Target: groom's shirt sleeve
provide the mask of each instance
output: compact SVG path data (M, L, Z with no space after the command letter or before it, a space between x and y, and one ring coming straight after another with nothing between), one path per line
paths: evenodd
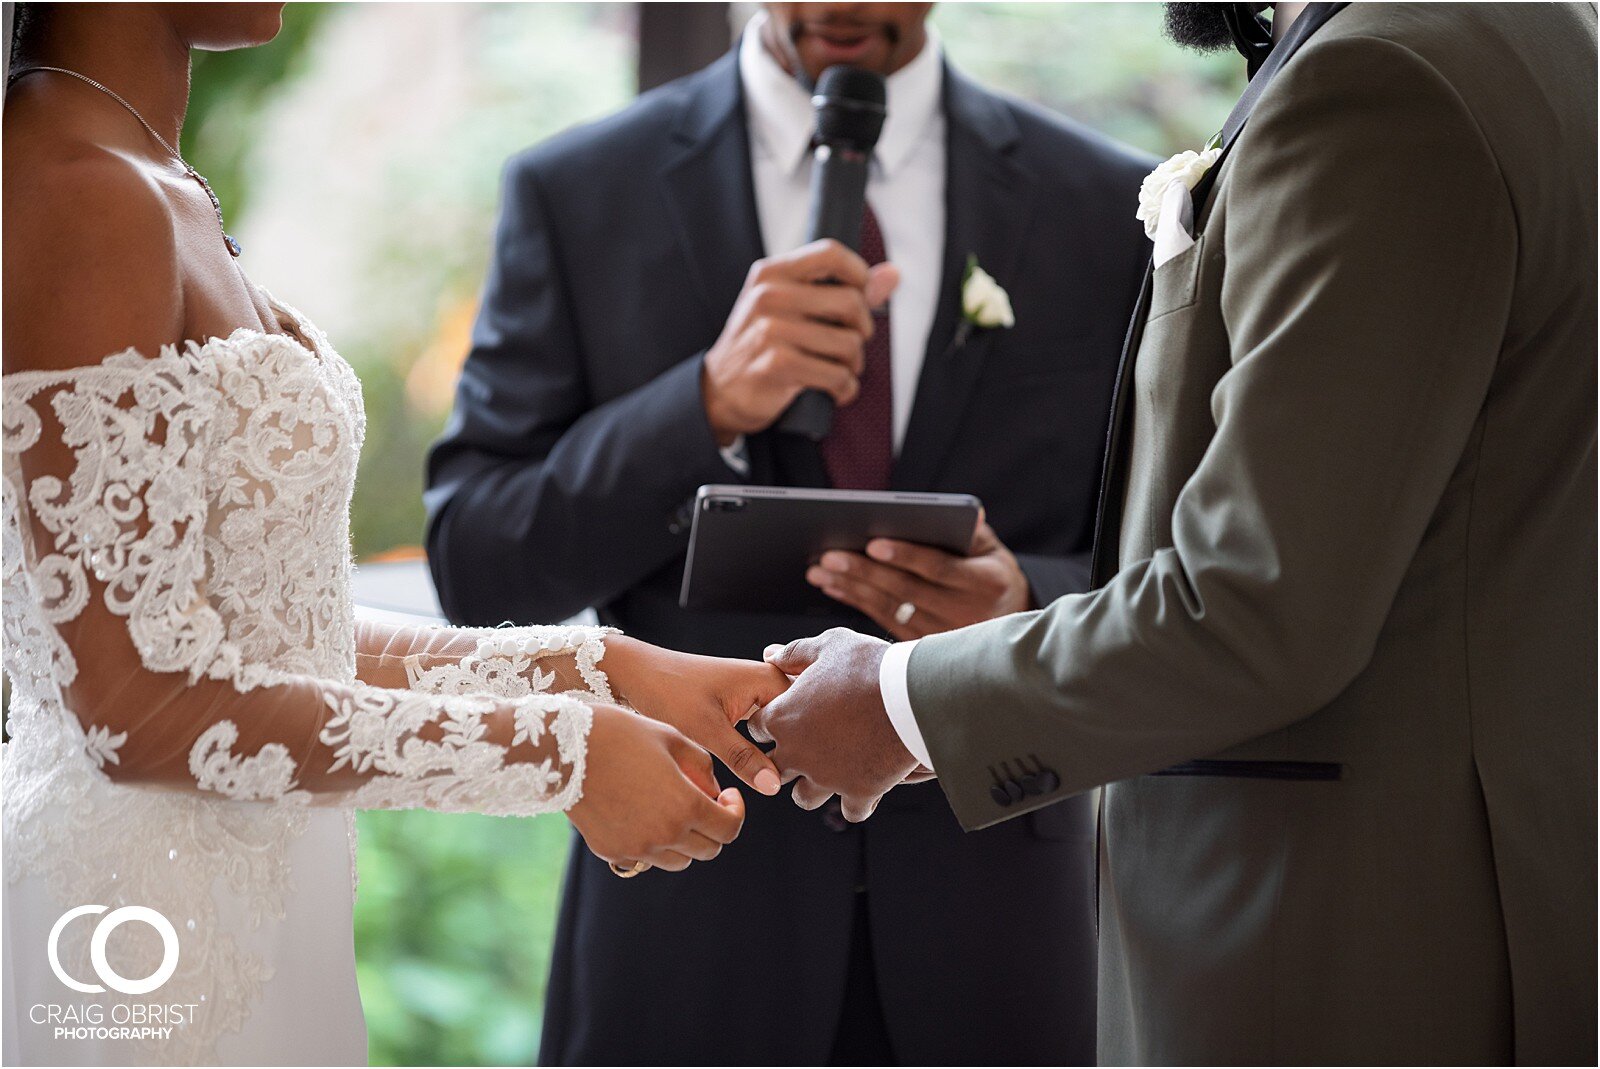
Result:
M927 769L933 770L932 758L916 721L910 701L907 678L909 658L918 640L891 644L880 664L879 680L881 695L891 723L908 751Z

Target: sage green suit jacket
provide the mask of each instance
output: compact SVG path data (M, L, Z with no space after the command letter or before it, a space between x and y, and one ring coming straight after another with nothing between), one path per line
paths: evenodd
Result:
M922 640L909 661L910 701L954 810L968 828L982 827L1102 783L1100 1060L1117 1063L1593 1063L1596 1055L1596 13L1592 4L1359 4L1333 15L1267 83L1198 212L1196 245L1155 271L1123 379L1107 473L1103 588L1030 612ZM995 785L1042 766L1060 787L1017 799Z

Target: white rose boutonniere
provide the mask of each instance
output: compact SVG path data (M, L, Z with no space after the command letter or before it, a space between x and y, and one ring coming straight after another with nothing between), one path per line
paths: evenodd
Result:
M1139 192L1139 204L1136 216L1143 224L1148 238L1154 239L1158 228L1162 204L1167 189L1174 181L1180 181L1191 191L1221 156L1220 135L1213 138L1201 152L1191 150L1176 154L1161 164L1144 179Z
M966 343L973 329L1011 328L1016 322L1008 293L993 277L979 265L975 255L969 255L962 284L961 295L962 320L952 344L952 350Z

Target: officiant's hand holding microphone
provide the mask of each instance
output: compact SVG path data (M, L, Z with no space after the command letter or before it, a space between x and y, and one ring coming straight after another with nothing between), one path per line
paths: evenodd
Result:
M870 266L858 255L869 160L886 118L886 87L881 73L836 65L820 74L812 99L816 112L815 147L806 233L809 243L793 252L756 261L721 334L704 359L702 378L703 397L709 422L720 445L727 448L741 436L779 424L781 430L818 441L828 434L834 407L854 401L865 362L865 344L875 331L871 313L885 304L899 282L899 271L886 262Z
M842 406L854 401L864 361L864 345L873 332L872 310L885 304L898 282L898 270L888 263L869 267L861 257L836 240L819 240L786 254L765 258L752 265L743 288L717 342L707 351L702 372L702 393L709 424L721 447L731 445L740 435L757 433L770 427L805 389L820 390Z

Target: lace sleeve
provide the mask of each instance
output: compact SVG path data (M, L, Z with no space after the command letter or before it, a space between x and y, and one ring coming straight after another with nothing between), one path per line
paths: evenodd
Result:
M472 628L399 626L370 620L356 621L356 660L358 677L367 684L446 694L488 694L511 699L537 693L567 694L601 702L621 704L602 666L606 636L619 633L614 628L577 626Z
M324 462L346 458L353 476L356 431L314 418L314 399L284 406L260 395L260 382L191 346L149 359L131 351L67 373L26 372L7 376L4 404L6 595L25 600L24 612L6 615L9 645L32 651L20 669L33 693L54 692L63 717L80 728L85 754L108 776L120 782L213 793L240 800L526 814L567 809L581 797L590 706L552 686L466 688L428 674L442 666L416 661L418 689L372 685L339 673L300 670L316 662L315 635L337 635L342 620L348 650L350 621L320 602L298 603L273 572L274 554L291 555L316 517L314 508L280 509L256 554L235 553L226 526L270 514L273 501L310 500L297 488L331 476ZM286 629L272 622L320 614L305 630L308 648L262 653ZM564 652L581 678L586 640ZM347 582L347 543L328 571Z

